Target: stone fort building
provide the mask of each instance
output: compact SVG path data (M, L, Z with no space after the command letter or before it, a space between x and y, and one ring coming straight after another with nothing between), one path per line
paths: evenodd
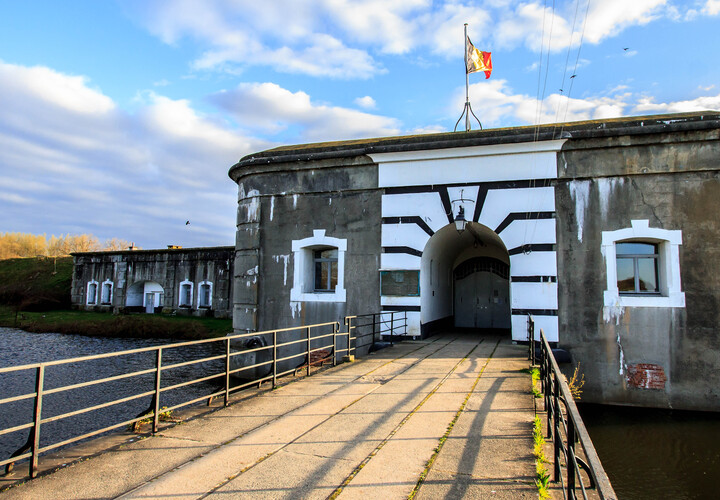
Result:
M171 246L167 249L153 250L131 250L108 252L87 252L74 254L74 268L72 284L72 305L78 309L114 312L173 313L182 315L209 316L228 319L232 316L233 290L232 282L234 258L234 247L191 248L185 249Z
M567 350L586 378L584 401L674 408L720 410L720 273L715 274L720 250L720 113L709 112L615 119L477 131L349 141L282 147L246 156L230 169L229 176L238 184L239 194L234 268L233 315L235 332L255 331L339 320L348 315L388 310L407 310L410 336L423 337L448 329L496 329L518 341L526 341L529 315L556 345ZM113 276L124 280L125 304L130 284L139 280L128 269ZM172 300L173 308L184 273L172 270ZM220 280L199 275L189 278L197 289L204 279ZM106 268L126 266L120 259Z

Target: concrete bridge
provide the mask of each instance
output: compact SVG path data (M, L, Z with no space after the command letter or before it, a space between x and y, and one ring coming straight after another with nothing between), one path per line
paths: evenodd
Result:
M528 366L526 349L500 337L460 334L449 334L415 342L405 342L366 357L256 395L198 418L166 428L152 437L132 442L4 491L4 498L253 498L537 498L532 442L533 399L529 375L520 371Z

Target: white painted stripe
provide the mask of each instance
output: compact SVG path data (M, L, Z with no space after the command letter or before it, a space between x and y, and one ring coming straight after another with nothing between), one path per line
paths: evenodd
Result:
M382 235L381 239L383 247L398 246L405 246L410 247L422 252L426 244L430 237L425 231L416 224L408 223L400 224L382 224Z
M537 341L540 337L541 328L545 334L549 342L558 342L558 316L539 316L535 315L533 318L535 322L535 336ZM512 339L516 341L527 341L527 315L512 315Z
M554 187L539 187L537 188L526 188L495 190L489 190L481 213L478 221L494 230L512 212L540 212L555 211Z
M519 254L510 256L511 265L510 270L512 276L531 276L535 275L548 276L557 276L557 263L556 252L542 252L538 251L527 254Z
M406 254L383 253L381 256L381 270L420 270L420 266L421 258L417 256Z
M500 235L508 250L514 248L527 244L536 244L545 243L552 244L556 243L556 219L539 219L537 220L518 220L514 221L501 232Z
M552 152L497 156L456 157L443 160L431 159L379 164L379 187L418 185L432 185L473 182L552 178L557 178L556 161L556 153Z
M460 206L463 206L466 220L471 221L474 213L477 199L477 195L479 188L478 186L467 186L465 187L451 187L447 188L451 205L453 216L457 215ZM464 199L472 201L461 201L461 198Z
M415 161L425 159L441 160L449 158L476 157L535 153L540 152L558 152L567 139L558 140L503 144L437 149L429 149L414 151L387 153L368 153L374 162L381 163Z
M512 309L535 309L554 310L558 309L557 283L550 282L530 283L519 283L511 282L511 305Z
M429 192L425 193L413 193L382 195L382 217L420 216L434 232L448 224L448 219L441 201L439 194L435 192Z
M381 306L420 306L421 302L420 297L411 297L403 296L405 297L395 296L381 296Z

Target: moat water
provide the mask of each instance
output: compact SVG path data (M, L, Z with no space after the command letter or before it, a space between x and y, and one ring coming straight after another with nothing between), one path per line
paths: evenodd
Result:
M718 485L720 478L720 413L678 411L584 404L578 407L601 460L619 499L702 499L719 498Z
M603 464L620 499L694 499L717 498L717 483L720 478L720 413L707 413L641 409L584 404L580 406L581 413ZM168 344L168 339L98 338L78 335L34 334L15 329L0 328L0 367L12 366ZM149 375L44 397L43 418L154 389L154 375ZM41 446L57 442L134 417L150 406L151 397L43 425L41 429ZM152 367L155 362L153 352L47 368L45 389ZM163 366L224 353L223 343L212 343L186 348L165 350L163 357ZM34 369L20 373L0 375L0 399L34 391ZM0 405L0 430L32 421L33 402L29 400ZM224 369L223 360L174 369L163 374L163 387ZM220 385L211 381L163 393L161 405L170 406L180 401L200 397L216 390ZM27 440L28 430L0 436L0 460L6 458Z
M78 335L28 333L17 329L0 328L0 367L16 366L45 361L58 360L167 344L172 342L166 339L103 338ZM154 373L44 396L41 417L46 418L144 392L154 390ZM136 400L41 425L41 447L56 443L136 417L150 407L153 396L147 396ZM44 389L48 389L155 367L155 351L131 355L46 367ZM217 360L163 371L160 384L165 387L224 370L224 360ZM223 354L225 350L222 342L163 350L163 366ZM0 375L0 399L34 392L35 369ZM224 376L220 380L196 384L162 393L160 406L170 406L215 392L224 381ZM0 405L0 430L32 421L33 403L33 399ZM0 459L7 458L27 441L29 429L0 436Z

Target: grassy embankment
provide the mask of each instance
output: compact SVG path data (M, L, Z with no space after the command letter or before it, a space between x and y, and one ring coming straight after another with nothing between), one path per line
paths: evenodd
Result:
M69 333L110 337L141 337L193 339L223 336L232 330L232 320L226 319L183 317L139 314L117 316L113 314L70 310L70 294L73 266L71 257L54 259L48 258L27 258L0 260L0 326L14 327L33 332Z

